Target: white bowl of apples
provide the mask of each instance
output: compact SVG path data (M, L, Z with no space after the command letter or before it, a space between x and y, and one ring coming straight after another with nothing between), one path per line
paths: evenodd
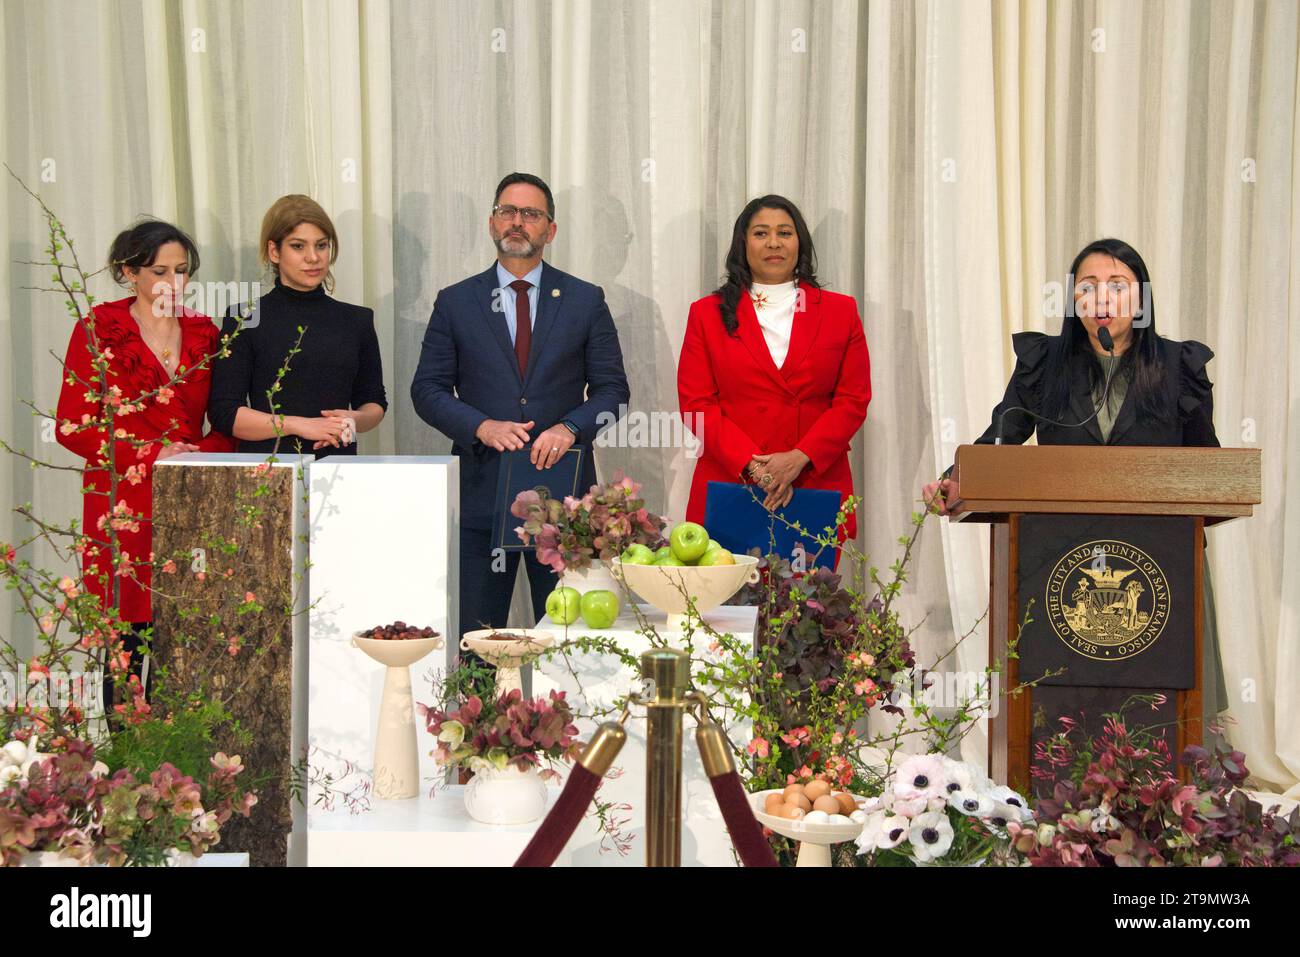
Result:
M673 528L667 545L655 552L643 545L631 545L617 558L609 562L612 573L646 602L669 615L669 627L682 627L692 603L697 614L709 612L729 599L746 583L759 581L758 558L746 555L736 556L709 537L707 530L697 523L683 522Z

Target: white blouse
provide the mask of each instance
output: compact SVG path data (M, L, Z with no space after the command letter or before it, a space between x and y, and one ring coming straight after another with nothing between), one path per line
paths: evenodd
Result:
M779 370L782 366L788 353L797 300L797 284L793 281L776 285L752 284L750 294L757 318L774 363Z

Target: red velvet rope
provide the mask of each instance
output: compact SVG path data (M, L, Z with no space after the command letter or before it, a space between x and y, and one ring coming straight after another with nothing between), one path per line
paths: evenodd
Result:
M569 840L588 808L602 779L576 762L570 772L564 788L559 798L528 845L515 863L514 867L550 867Z
M733 844L744 867L777 867L778 863L768 841L764 838L761 827L754 817L752 809L737 772L733 770L709 779Z
M602 779L580 765L574 764L560 797L516 862L514 867L550 867L571 838L593 798ZM753 814L738 774L734 771L709 779L732 841L744 867L777 867L778 863Z

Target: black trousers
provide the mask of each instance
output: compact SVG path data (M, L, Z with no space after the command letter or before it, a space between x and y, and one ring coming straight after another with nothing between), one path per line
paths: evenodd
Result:
M544 616L546 599L557 583L557 577L550 567L538 562L533 551L515 551L492 554L490 529L462 528L460 534L460 579L459 626L461 633L483 628L502 628L506 625L519 562L523 559L530 584L535 623Z
M120 634L123 647L130 655L130 673L144 681L143 668L145 654L141 634L152 626L152 622L135 622L129 624L129 630ZM104 713L108 721L116 726L117 719L113 709L115 702L114 680L112 671L106 668L103 679L103 693ZM150 687L146 684L144 689L146 701L150 699Z

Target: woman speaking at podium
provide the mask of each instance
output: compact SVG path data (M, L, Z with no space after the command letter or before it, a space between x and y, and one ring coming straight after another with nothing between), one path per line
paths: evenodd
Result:
M1039 445L1219 446L1212 418L1212 386L1204 368L1214 353L1201 342L1164 339L1157 333L1149 272L1137 250L1119 239L1100 239L1089 244L1076 255L1066 281L1071 291L1060 335L1026 332L1012 336L1017 363L1003 399L993 410L992 422L976 444L1023 443L1036 432ZM1226 709L1209 574L1205 574L1205 646L1208 658L1202 670L1207 715ZM923 487L924 502L941 514L947 514L947 503L960 499L960 491L950 466L941 478Z
M691 305L678 368L678 390L682 414L703 442L703 456L696 462L687 510L688 521L703 522L708 482L752 482L765 494L765 507L777 510L790 502L795 488L836 489L844 500L854 490L848 455L850 442L864 421L871 393L868 349L854 298L822 289L815 276L816 259L810 233L797 207L783 196L767 195L749 202L737 218L726 262L726 280L717 291ZM857 526L852 515L841 533L852 538Z
M335 226L320 205L305 195L291 194L276 200L263 219L258 254L274 275L275 287L252 306L231 306L223 326L223 336L232 336L228 356L214 363L210 411L213 426L240 439L239 452L314 452L317 458L330 454L356 454L356 436L377 427L388 409L372 309L340 302L327 295L333 288L332 264L338 259L339 245Z

